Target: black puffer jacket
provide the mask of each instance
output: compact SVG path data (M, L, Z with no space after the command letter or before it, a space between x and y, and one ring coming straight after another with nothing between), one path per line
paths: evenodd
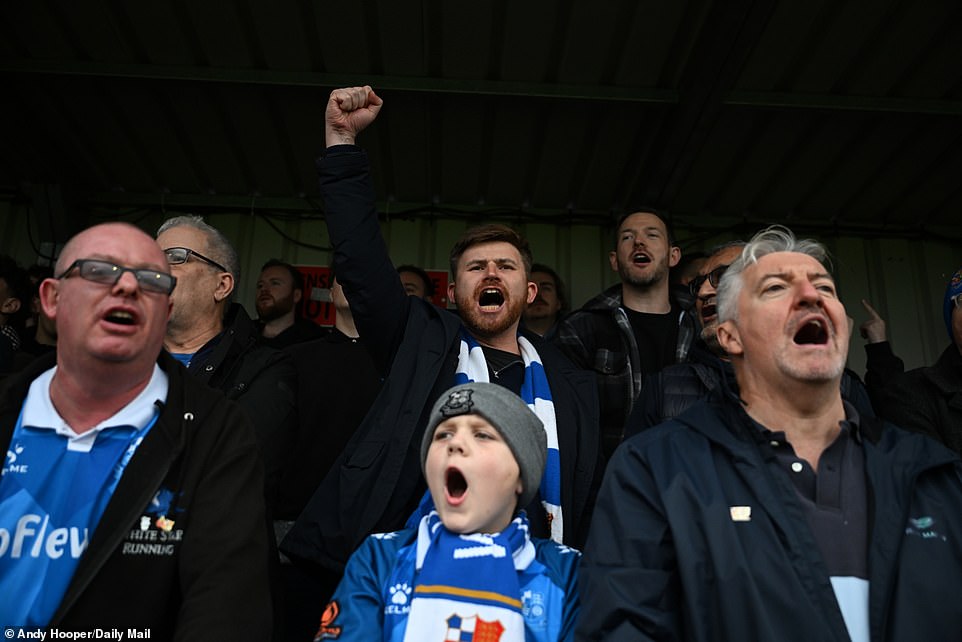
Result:
M733 389L738 389L732 364L711 353L707 346L699 339L693 345L689 355L691 361L669 366L657 373L646 378L642 393L625 427L625 438L680 415L723 382ZM876 416L865 386L853 371L846 369L843 373L840 385L842 397L856 408L860 416L867 417Z

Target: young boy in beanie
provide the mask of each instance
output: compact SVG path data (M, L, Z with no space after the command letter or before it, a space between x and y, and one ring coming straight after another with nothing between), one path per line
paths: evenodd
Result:
M369 536L350 558L343 579L323 615L315 640L382 640L386 641L461 640L510 642L572 640L579 604L576 581L580 553L555 542L530 538L524 507L536 496L545 466L548 445L541 421L518 396L494 383L466 383L451 388L435 403L420 447L422 467L435 508L415 528Z

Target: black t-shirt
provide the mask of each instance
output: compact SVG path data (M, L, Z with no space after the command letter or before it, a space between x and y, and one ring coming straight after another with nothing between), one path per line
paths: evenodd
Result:
M490 382L500 385L514 392L519 395L523 381L524 369L523 361L520 355L488 347L482 346L483 351L488 368Z
M673 304L671 309L667 314L644 313L624 308L633 330L638 348L641 370L646 373L654 373L675 362L675 354L679 328L678 323L679 312Z

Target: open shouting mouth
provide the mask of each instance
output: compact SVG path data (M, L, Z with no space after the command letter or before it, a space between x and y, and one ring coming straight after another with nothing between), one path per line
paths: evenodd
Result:
M452 467L445 472L445 488L449 503L456 505L460 504L463 500L468 487L468 483L462 472L456 468Z
M822 319L815 318L804 322L794 335L794 342L799 345L823 345L829 342L829 333L827 323Z
M114 324L126 326L136 325L137 319L134 313L125 309L112 308L106 312L103 318L108 322Z
M505 300L504 294L499 288L493 287L486 287L481 290L478 300L479 305L483 311L491 312L496 311L504 304Z

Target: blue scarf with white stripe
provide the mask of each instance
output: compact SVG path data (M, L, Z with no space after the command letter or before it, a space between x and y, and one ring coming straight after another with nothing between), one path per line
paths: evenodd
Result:
M524 373L520 396L543 423L547 438L547 460L539 491L539 496L547 516L550 529L550 538L561 544L563 539L563 518L561 506L561 470L556 416L550 388L546 374L536 349L526 338L519 334L518 341L524 366ZM454 385L471 382L489 382L489 372L482 347L468 332L462 329L458 364Z
M431 511L419 524L414 592L404 636L405 642L421 642L425 640L474 640L497 639L501 642L524 642L525 631L519 575L534 560L535 554L529 535L527 519L523 511L499 534L459 534L446 530L436 511Z

